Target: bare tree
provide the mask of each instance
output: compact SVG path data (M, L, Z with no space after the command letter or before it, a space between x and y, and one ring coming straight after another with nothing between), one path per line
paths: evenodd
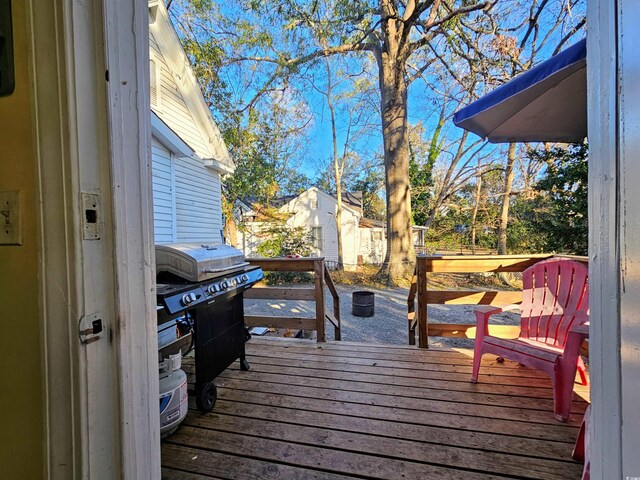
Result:
M460 74L451 76L463 85L469 85L469 81L475 82L471 87L471 92L476 93L477 85L484 85L485 88L503 83L533 66L542 55L547 56L550 50L555 54L575 36L580 33L585 24L584 0L564 0L557 2L546 0L513 1L510 7L488 10L485 23L479 26L470 26L461 18L459 33L460 42L452 42L451 47L457 57L467 64L470 80ZM514 193L513 186L518 159L515 145L510 145L505 163L503 188L498 229L498 253L507 254L507 230L509 222L510 199ZM540 171L540 166L530 162L523 171L525 187L523 191L530 191L530 180ZM524 19L520 12L524 11L528 13ZM440 55L439 60L444 63L444 59Z
M476 180L474 194L474 204L472 213L471 226L471 243L473 251L475 252L476 245L477 229L477 218L480 205L481 201L482 187L482 166L481 161L482 160L478 159L476 170Z
M352 151L352 145L370 132L372 125L369 120L371 112L366 103L362 101L361 93L366 99L368 92L362 91L353 80L364 74L362 70L354 73L343 71L341 77L336 74L332 66L332 58L328 56L324 58L326 76L324 86L320 87L314 79L310 78L313 88L325 98L328 108L331 127L332 149L331 168L333 184L337 201L337 205L335 218L337 235L338 261L338 268L343 269L344 265L342 231L343 195L345 169L350 166L352 170L361 164L360 157ZM338 114L344 127L339 139Z
M498 229L498 254L507 254L507 231L509 219L509 211L510 199L512 191L513 180L515 175L516 149L516 145L512 142L509 146L505 171L505 180L501 203L500 214Z
M195 10L205 4L205 15L199 15L198 30L190 33L191 40L202 45L204 36L229 39L226 60L217 66L252 63L260 66L260 86L253 89L253 95L244 108L251 108L262 94L277 88L307 65L324 56L367 53L375 59L380 100L380 116L383 140L387 213L387 253L381 273L392 283L398 283L412 267L414 259L411 229L411 210L408 174L408 86L428 69L434 61L424 54L435 39L447 34L449 24L457 18L485 8L486 3L457 0L387 0L355 2L348 0L327 0L302 3L294 0L257 0L247 5L251 11L240 12L233 20L224 16L222 10L211 11L212 6L205 1L199 3ZM179 17L198 16L190 4L175 12L186 12ZM236 29L245 25L247 16L252 14L260 23L249 28ZM318 49L310 48L309 38L325 40L325 46ZM416 71L411 71L410 64L419 65Z

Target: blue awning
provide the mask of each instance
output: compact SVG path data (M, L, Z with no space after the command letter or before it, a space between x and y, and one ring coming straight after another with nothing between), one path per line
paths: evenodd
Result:
M583 141L587 133L586 48L586 38L533 68L519 75L493 91L456 112L454 116L454 124L487 139L492 143L517 142L556 142L573 143Z

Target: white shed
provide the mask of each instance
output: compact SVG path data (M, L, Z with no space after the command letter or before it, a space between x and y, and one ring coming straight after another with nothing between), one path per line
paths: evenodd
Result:
M314 186L299 195L281 198L275 202L280 205L278 211L290 215L285 224L292 227L306 227L311 234L316 255L325 257L330 266L338 262L338 239L336 223L337 199ZM355 268L360 250L360 241L359 223L362 216L362 209L357 203L357 198L352 194L343 196L342 223L342 236L343 262L346 269ZM260 221L243 222L243 231L239 235L239 247L243 249L247 256L256 255L256 249L261 241L260 233L264 227ZM253 212L247 212L245 218L254 218Z

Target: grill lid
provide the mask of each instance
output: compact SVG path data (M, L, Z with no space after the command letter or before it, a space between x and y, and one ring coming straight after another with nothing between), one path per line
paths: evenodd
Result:
M156 245L156 265L157 273L168 272L192 282L198 282L218 276L226 272L249 265L244 260L244 255L240 250L225 244L177 243L172 244Z

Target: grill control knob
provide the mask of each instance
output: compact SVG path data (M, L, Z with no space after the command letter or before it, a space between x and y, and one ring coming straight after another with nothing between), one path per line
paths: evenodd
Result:
M215 284L212 284L207 287L207 292L211 295L213 295L216 291Z
M191 292L191 293L184 294L181 299L181 303L185 306L187 306L191 304L197 300L197 298L195 294Z
M248 281L248 276L245 274L241 276L241 280L244 282Z
M242 276L237 276L239 277L235 277L237 278L235 279L238 284L239 284L243 283L243 279Z
M221 285L222 290L225 290L229 288L229 284L226 280L222 282L221 281L220 287Z

